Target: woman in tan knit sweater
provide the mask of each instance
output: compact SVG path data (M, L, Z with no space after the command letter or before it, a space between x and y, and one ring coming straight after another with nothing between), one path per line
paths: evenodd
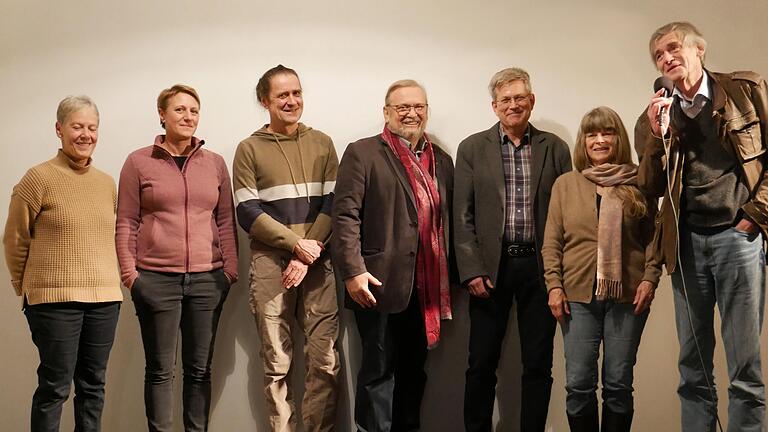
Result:
M596 393L600 345L603 344L603 404L602 431L630 431L633 412L632 382L637 350L660 273L652 258L653 216L656 206L641 194L636 186L637 167L631 162L631 151L626 131L617 113L605 106L589 111L581 121L573 156L575 170L558 178L553 186L542 251L550 309L562 327L566 364L566 408L571 431L599 431Z
M58 431L63 403L67 400L73 379L75 384L74 417L77 431L98 431L103 407L106 366L114 338L122 296L114 240L116 190L113 178L91 166L91 157L98 139L99 115L96 105L87 96L75 96L62 99L57 111L56 133L61 141L61 148L53 159L31 168L14 188L4 235L5 256L16 294L22 298L33 341L39 350L38 387L32 399L31 431Z

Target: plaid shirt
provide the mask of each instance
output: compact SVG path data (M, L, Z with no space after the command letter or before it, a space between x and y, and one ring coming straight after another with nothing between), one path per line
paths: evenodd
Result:
M502 156L505 178L506 198L504 240L508 242L519 243L533 243L535 239L535 229L530 191L531 181L531 158L530 125L517 148L500 128L500 132L502 144Z

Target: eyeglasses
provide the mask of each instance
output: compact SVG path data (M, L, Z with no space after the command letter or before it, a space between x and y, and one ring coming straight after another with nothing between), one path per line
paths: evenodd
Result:
M386 105L392 108L396 111L398 115L403 116L407 116L410 112L412 108L417 115L421 115L425 113L429 104L420 104L412 105L403 104L399 105Z
M525 95L518 95L511 97L506 97L499 99L495 101L496 105L503 107L510 105L513 100L516 105L520 105L528 101L530 93Z

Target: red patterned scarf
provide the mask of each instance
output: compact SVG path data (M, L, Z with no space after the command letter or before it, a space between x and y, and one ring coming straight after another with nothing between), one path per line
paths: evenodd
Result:
M425 145L420 159L411 151L402 144L399 137L393 133L385 126L381 136L404 166L415 199L418 218L419 245L416 259L415 282L425 326L428 348L434 348L440 339L440 319L451 319L451 311L447 259L444 240L444 229L441 214L441 200L437 187L435 156L432 144L427 135L424 135Z

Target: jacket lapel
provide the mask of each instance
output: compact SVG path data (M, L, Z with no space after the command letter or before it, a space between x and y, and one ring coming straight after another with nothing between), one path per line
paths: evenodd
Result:
M392 170L395 174L408 196L412 205L416 208L415 199L414 195L405 171L405 168L397 156L392 151L380 135L379 139L380 143L384 148L383 150L387 158L387 160Z
M504 203L506 199L505 175L503 166L502 145L500 135L500 124L498 123L487 131L486 138L484 145L485 162L485 167L477 167L477 169L486 169L491 179L493 179L496 189L497 198L498 202Z
M538 130L531 125L530 127L531 141L531 180L530 197L531 203L535 204L542 172L550 144L540 133Z

